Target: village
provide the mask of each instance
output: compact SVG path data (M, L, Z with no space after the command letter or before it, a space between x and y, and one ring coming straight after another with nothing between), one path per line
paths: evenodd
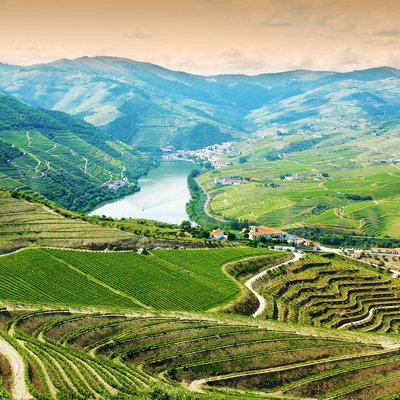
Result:
M166 146L161 148L163 155L163 159L172 160L183 160L197 162L201 163L210 162L214 168L218 169L233 164L225 159L228 157L233 157L241 154L235 150L232 142L225 142L221 144L217 144L198 150L177 150L171 146Z

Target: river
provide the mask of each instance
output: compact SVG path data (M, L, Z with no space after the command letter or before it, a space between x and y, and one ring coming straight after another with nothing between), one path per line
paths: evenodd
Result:
M192 163L181 161L161 161L158 167L150 170L148 175L139 179L140 192L130 195L118 200L105 204L91 212L90 215L104 216L115 218L140 218L151 219L174 224L179 224L184 220L188 220L189 218L186 212L186 204L190 199L190 193L187 184L187 177L194 167Z

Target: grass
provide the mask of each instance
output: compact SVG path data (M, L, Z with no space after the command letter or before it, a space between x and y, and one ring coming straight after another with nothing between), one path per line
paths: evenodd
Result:
M1 283L0 300L9 303L47 304L129 308L149 308L169 310L203 311L230 302L238 296L241 290L237 283L222 271L223 264L250 257L272 255L279 256L280 253L255 248L227 248L225 249L169 250L152 251L148 256L142 256L132 252L90 252L55 249L27 249L1 258L1 273L4 278Z

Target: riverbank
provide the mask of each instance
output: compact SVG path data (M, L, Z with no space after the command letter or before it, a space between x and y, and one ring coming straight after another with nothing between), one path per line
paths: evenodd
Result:
M187 177L193 169L193 164L180 160L163 160L157 167L149 171L147 175L139 179L140 191L132 195L126 196L119 200L105 203L88 214L91 216L105 216L117 219L124 218L137 218L161 221L172 224L179 224L184 220L188 220L189 217L186 211L186 204L191 198L189 190L187 186Z

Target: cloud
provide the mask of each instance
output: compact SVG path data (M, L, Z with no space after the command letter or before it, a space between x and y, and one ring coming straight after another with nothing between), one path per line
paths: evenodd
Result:
M379 29L381 30L376 30L374 33L374 35L385 37L400 37L400 29Z
M288 18L284 16L275 16L264 20L259 23L260 28L261 27L269 27L273 28L280 27L288 27L293 25L293 22Z
M141 29L138 27L133 27L124 33L124 36L129 38L140 39L145 39L149 37L149 35Z
M264 56L257 50L253 48L249 48L245 50L233 47L232 48L226 49L221 52L219 58L216 62L220 65L224 65L226 69L232 72L239 72L245 70L249 71L256 72L266 69L266 62Z

